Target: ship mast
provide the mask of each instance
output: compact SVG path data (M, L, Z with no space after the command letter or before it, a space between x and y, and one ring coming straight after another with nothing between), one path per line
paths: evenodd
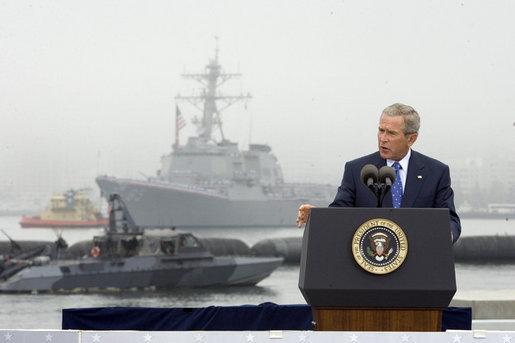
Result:
M185 78L193 79L200 83L205 87L199 95L183 96L179 94L175 97L176 102L184 100L189 102L203 113L202 120L198 120L193 124L196 124L199 132L199 136L207 141L212 139L214 125L219 127L222 142L225 141L221 119L221 112L236 102L243 100L247 100L251 98L250 94L230 95L223 95L218 92L218 88L224 83L232 78L241 77L241 73L224 73L218 61L218 38L216 38L215 56L206 67L204 73L196 74L182 74L181 76ZM217 101L223 102L221 109L217 105Z

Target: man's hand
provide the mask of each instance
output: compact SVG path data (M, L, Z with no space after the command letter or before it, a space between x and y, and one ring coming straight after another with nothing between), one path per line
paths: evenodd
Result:
M296 221L298 224L298 228L301 228L303 224L307 222L308 218L311 208L315 207L315 206L308 204L304 204L299 207L297 220Z

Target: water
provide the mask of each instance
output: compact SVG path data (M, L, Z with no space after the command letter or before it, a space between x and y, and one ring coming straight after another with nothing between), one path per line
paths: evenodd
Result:
M132 306L137 307L190 307L250 305L255 305L265 302L271 302L279 304L304 304L305 300L298 289L299 266L281 266L268 278L253 287L232 287L201 289L184 289L164 291L137 291L61 294L0 294L0 329L61 329L61 312L62 308L87 307ZM515 289L515 265L471 265L456 264L456 273L458 290L490 290ZM50 229L19 229L18 217L0 217L0 228L15 240L44 240L53 241L59 233L70 244L83 240L90 239L96 234L102 234L102 229L80 229L55 231ZM239 238L250 246L265 238L301 236L303 231L292 225L292 228L243 230L231 229L204 230L195 232L199 237L216 237ZM479 219L469 220L462 220L463 236L488 235L515 235L515 220L491 220Z

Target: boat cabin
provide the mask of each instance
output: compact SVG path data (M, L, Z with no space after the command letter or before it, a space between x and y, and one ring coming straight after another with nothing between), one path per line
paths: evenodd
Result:
M170 230L165 230L156 229L152 230L145 230L143 234L111 234L95 237L93 241L92 257L110 257L117 256L121 257L142 256L154 256L159 255L172 256L196 253L195 254L201 253L210 254L202 245L195 236L189 233L182 233Z

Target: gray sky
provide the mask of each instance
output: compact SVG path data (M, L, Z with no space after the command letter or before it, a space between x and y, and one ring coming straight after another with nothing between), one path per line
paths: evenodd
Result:
M195 1L98 1L0 0L0 140L0 192L4 201L15 194L28 198L86 186L95 187L94 178L99 174L141 178L155 174L162 155L169 152L174 138L174 95L187 94L198 85L179 76L183 72L201 72L215 52L215 36L219 37L220 61L226 72L242 72L243 78L234 86L254 96L246 108L237 104L224 112L225 135L234 141L270 144L281 163L287 180L339 183L345 161L376 150L377 118L383 108L395 102L411 104L422 116L422 130L414 148L450 164L465 156L486 156L493 158L515 155L515 66L515 3L509 0L483 1L478 0L386 1L355 0L335 1L276 0L244 1L239 0ZM190 121L197 112L184 104L181 108L188 125L181 133L182 142L195 131Z

